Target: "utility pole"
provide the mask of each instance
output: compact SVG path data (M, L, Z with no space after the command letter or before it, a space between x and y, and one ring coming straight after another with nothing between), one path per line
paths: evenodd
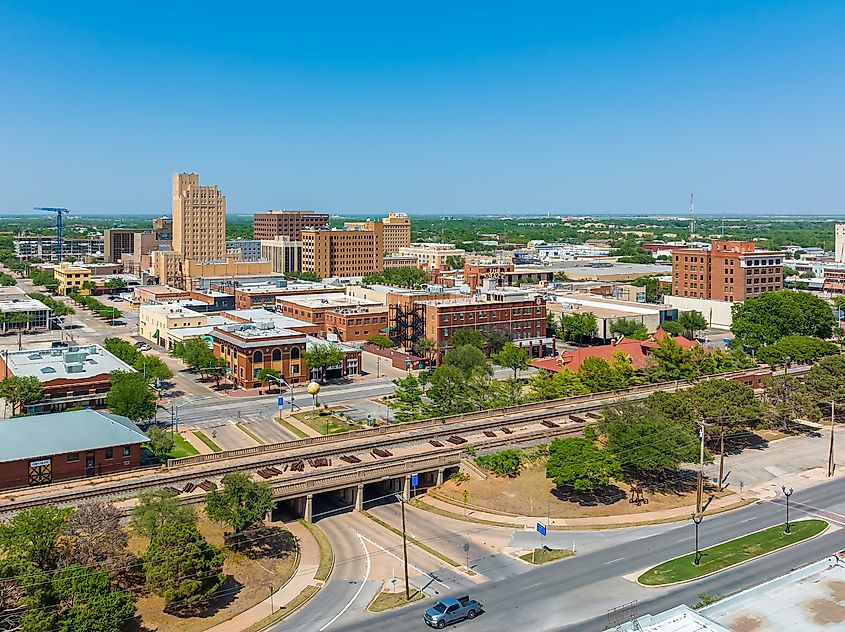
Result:
M720 457L719 472L718 489L720 492L723 491L724 467L724 440L725 434L723 430L720 436Z
M830 439L829 452L828 473L828 477L832 477L834 473L834 431L835 409L835 400L831 400L831 424Z

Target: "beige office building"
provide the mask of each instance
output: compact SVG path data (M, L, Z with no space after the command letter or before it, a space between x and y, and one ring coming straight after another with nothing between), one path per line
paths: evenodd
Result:
M463 249L455 248L454 244L436 243L426 243L413 244L400 248L397 254L407 256L416 257L419 266L427 271L440 270L446 270L451 269L446 260L451 256L462 257L467 254Z
M285 274L293 271L297 271L301 270L302 262L302 245L300 241L294 241L286 236L278 236L273 239L260 241L260 254L262 259L271 261L272 272Z
M172 248L185 258L200 261L217 261L226 259L226 198L217 186L200 186L198 173L179 173L173 175L173 190L172 207L173 233Z
M363 277L383 270L383 223L375 222L369 230L302 230L302 270L315 273L322 278L335 277Z
M409 246L411 242L411 222L406 213L397 213L391 212L379 222L375 221L355 222L345 222L344 226L348 230L373 230L373 226L380 223L383 231L383 240L384 254L398 254L400 248Z

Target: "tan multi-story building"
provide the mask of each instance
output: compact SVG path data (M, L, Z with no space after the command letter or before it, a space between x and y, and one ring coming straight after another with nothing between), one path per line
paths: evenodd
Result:
M134 238L136 234L145 232L140 229L133 229L111 228L104 231L104 248L106 261L113 262L117 262L122 260L125 254L130 254L134 253Z
M179 173L173 175L172 217L173 221L173 249L185 258L200 261L217 261L226 259L226 198L217 186L200 186L198 173Z
M415 243L408 246L399 248L397 254L417 257L419 268L430 271L435 270L447 270L451 268L447 262L448 258L453 256L458 257L464 257L466 254L466 250L455 248L454 244L436 243Z
M58 294L67 295L76 291L85 295L90 294L90 290L82 288L85 283L92 280L92 273L90 268L74 265L67 262L62 262L53 269L54 277L58 284L57 290Z
M725 241L713 240L709 250L691 249L673 250L672 294L676 296L734 302L757 296L764 292L783 290L783 266L784 254L780 252L756 251L754 242Z
M374 223L371 230L302 230L302 270L315 273L322 278L335 277L363 277L383 270L383 223Z
M329 227L329 215L312 211L298 211L277 210L254 214L253 238L260 240L272 240L279 236L285 236L294 241L300 241L303 229L324 229Z
M373 226L380 223L383 230L383 241L384 253L390 255L398 253L400 248L409 246L411 242L411 223L406 213L391 213L380 221L350 222L346 222L344 226L346 230L373 230Z
M300 241L293 241L290 237L284 236L278 236L272 239L260 241L260 255L261 259L270 260L272 272L285 274L291 272L301 270L302 262L302 245Z

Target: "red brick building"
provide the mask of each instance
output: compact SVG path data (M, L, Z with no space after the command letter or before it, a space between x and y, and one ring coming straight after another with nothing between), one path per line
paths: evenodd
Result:
M300 241L302 230L307 229L323 229L329 227L329 215L310 211L269 211L267 212L254 214L253 238L259 240L271 240L278 236L288 236L293 241Z
M756 251L754 242L723 241L713 240L709 250L683 249L673 251L672 295L733 302L757 296L764 292L783 290L783 266L784 254L780 252Z
M339 341L365 341L370 337L378 334L387 335L389 307L383 305L367 306L340 308L325 311L325 334L336 334Z
M533 296L520 292L510 292L503 290L491 290L484 294L484 300L466 298L420 301L425 310L425 336L441 350L451 347L451 339L458 328L473 328L485 333L499 332L508 336L515 344L527 348L533 357L542 357L554 342L546 337L546 300L541 296Z
M56 481L103 475L131 470L141 465L141 444L146 442L147 438L134 423L125 417L88 409L82 410L9 419L0 424L0 489L48 484Z

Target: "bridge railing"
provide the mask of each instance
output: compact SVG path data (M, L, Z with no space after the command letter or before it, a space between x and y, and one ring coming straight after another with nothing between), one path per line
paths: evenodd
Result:
M351 440L370 437L378 437L418 429L424 429L448 424L489 418L493 416L506 416L527 412L610 399L666 389L694 384L710 379L732 379L771 374L771 370L766 364L755 368L725 373L699 377L692 380L678 380L630 387L613 391L606 391L571 397L516 405L399 424L354 430L344 433L299 439L278 443L267 444L167 460L167 468L175 468L248 456L280 452L302 447L336 443Z

